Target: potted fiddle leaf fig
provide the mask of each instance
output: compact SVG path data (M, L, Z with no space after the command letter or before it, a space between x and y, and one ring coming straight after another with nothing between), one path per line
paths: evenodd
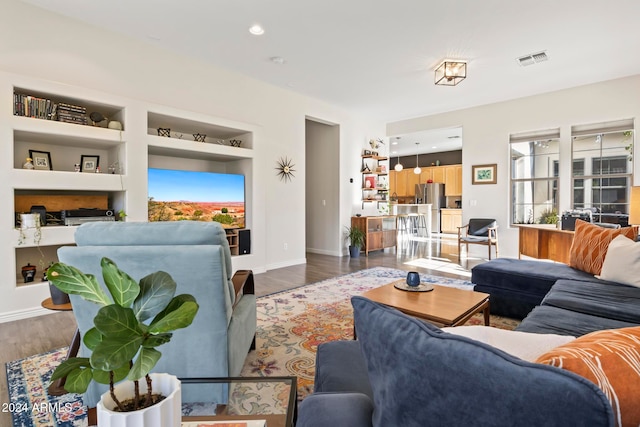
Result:
M109 385L109 392L104 393L97 407L99 425L140 426L139 417L130 425L114 419L124 418L133 411L159 410L162 424L154 422L154 426L179 426L181 417L180 383L175 376L164 374L149 374L162 355L155 347L169 342L174 330L187 327L192 323L199 307L193 296L185 294L175 296L176 284L168 273L160 271L147 275L137 282L126 273L120 270L114 262L105 257L101 261L102 275L110 296L104 290L93 275L83 273L75 267L60 263L53 264L47 271L47 278L59 289L69 294L77 295L101 306L94 319L94 327L85 333L82 341L91 353L89 357L73 357L61 363L52 374L52 381L66 377L64 388L69 392L84 393L92 381ZM130 391L131 395L117 393L126 389ZM154 392L154 385L157 381L156 392L161 391L162 396ZM173 412L167 409L167 405L174 405Z

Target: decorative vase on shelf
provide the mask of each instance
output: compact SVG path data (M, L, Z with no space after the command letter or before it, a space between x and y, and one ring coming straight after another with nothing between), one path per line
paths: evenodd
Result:
M107 127L110 129L116 130L120 130L120 132L123 128L122 123L118 121L109 121Z
M22 267L21 269L21 273L23 277L24 283L26 283L33 282L36 274L36 267L28 263L27 265Z
M20 215L20 228L24 229L33 228L38 228L40 224L40 214L36 213L25 213Z
M23 169L30 169L28 170L34 169L34 164L33 166L32 158L28 158L30 157L26 158L26 162L23 165Z

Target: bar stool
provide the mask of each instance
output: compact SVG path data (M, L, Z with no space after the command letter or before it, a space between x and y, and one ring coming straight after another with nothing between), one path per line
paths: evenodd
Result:
M416 226L416 234L419 236L423 236L430 237L430 230L427 225L426 216L424 213L418 213L416 219L415 218ZM421 232L421 230L424 230L424 233Z
M414 235L418 235L419 227L419 214L415 213L411 213L407 215L409 216L408 220L411 234Z
M408 233L410 232L409 227L409 215L407 214L398 214L396 215L398 222L398 231L401 233Z

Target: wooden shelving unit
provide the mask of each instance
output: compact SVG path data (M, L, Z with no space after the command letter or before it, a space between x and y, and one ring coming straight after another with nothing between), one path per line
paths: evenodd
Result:
M388 157L376 156L367 154L361 156L362 192L362 208L365 203L378 203L382 202L387 203L389 198L388 165L380 163L388 161Z

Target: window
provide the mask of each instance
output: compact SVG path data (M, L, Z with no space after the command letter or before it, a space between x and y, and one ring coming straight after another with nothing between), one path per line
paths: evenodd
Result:
M559 130L547 131L515 135L510 135L511 171L511 188L512 196L511 219L512 224L521 224L546 223L555 224L558 210L558 175L559 145Z
M624 226L628 225L629 201L630 189L632 185L632 168L631 149L633 142L633 122L629 120L601 124L590 126L572 126L572 146L573 168L572 172L573 200L573 209L588 209L593 212L593 222L614 223Z

